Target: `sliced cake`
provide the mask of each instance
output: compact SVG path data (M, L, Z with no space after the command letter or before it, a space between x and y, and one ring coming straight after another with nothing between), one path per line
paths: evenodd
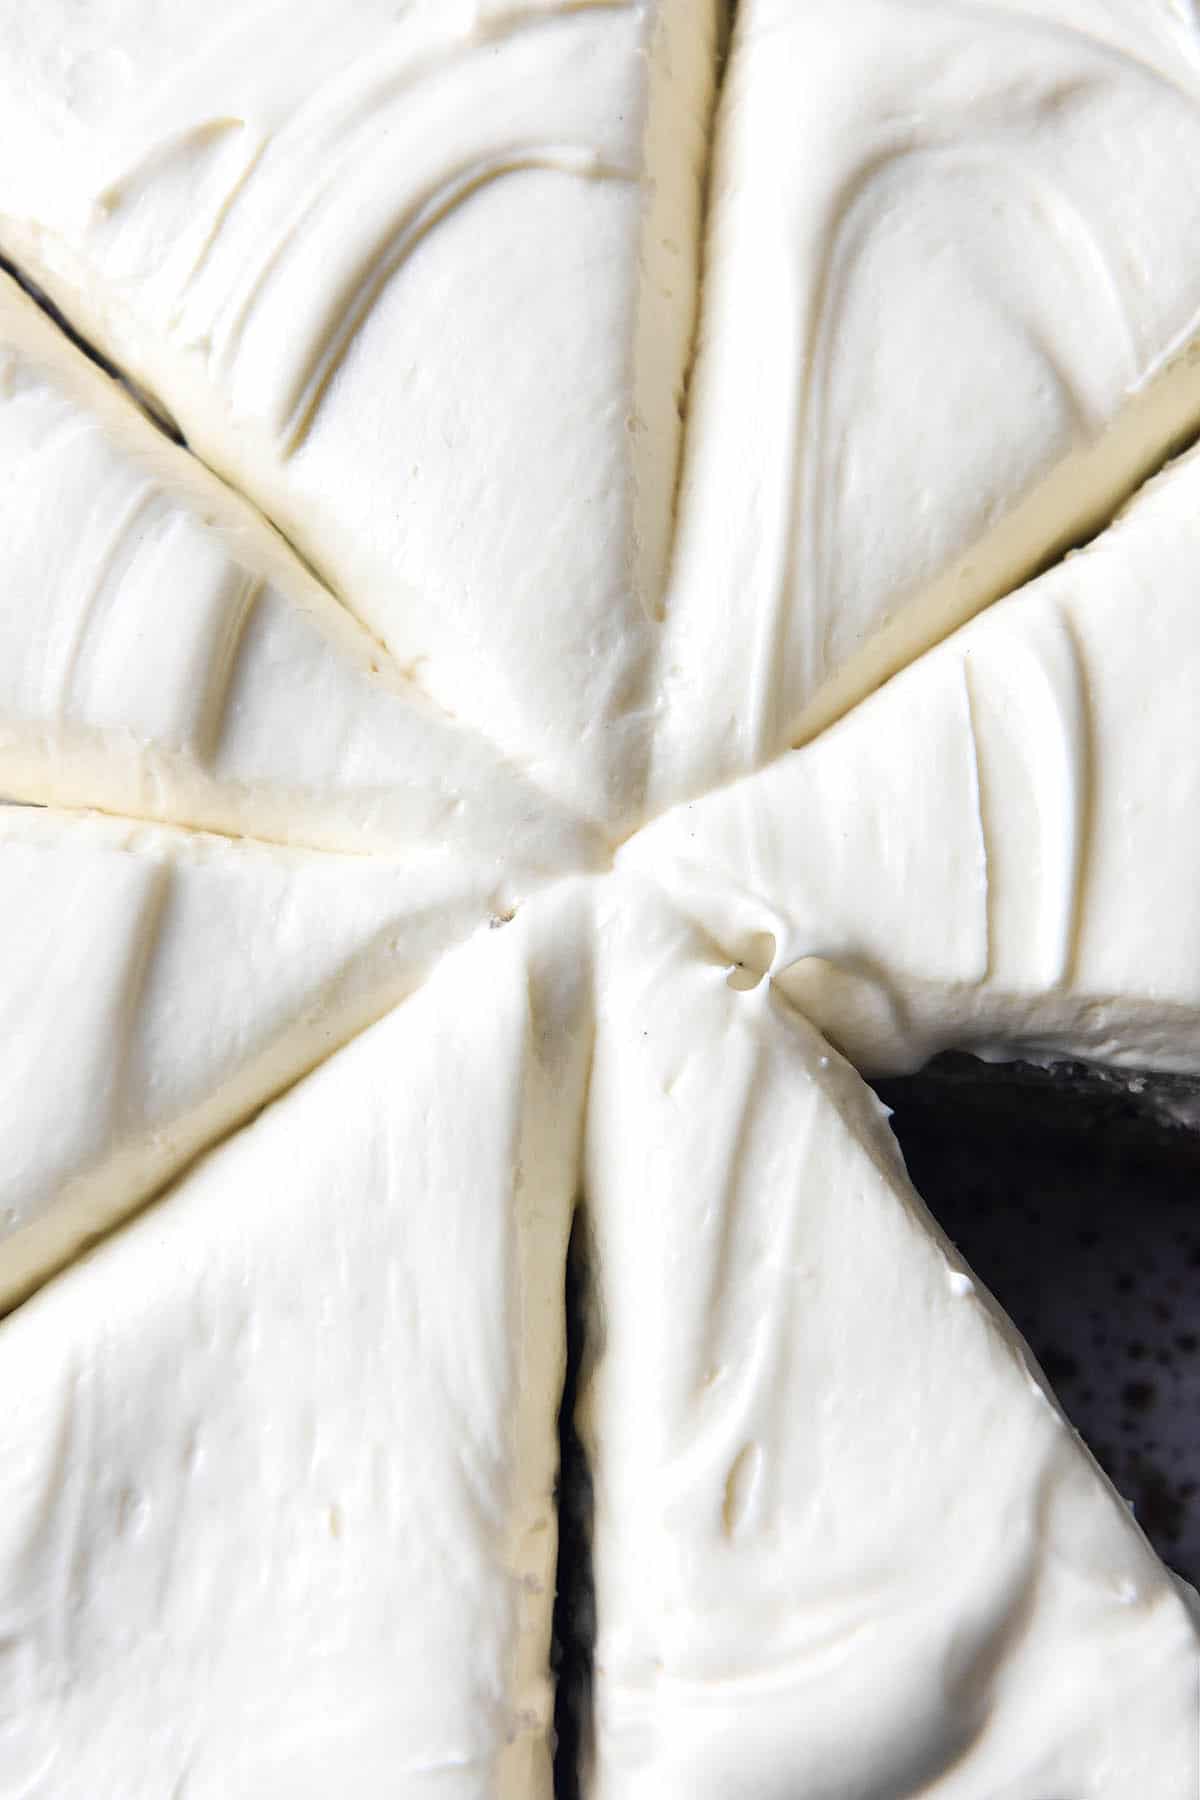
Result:
M447 959L425 989L342 1051L184 1177L151 1209L0 1324L0 1585L5 1636L0 1664L0 1789L27 1797L225 1800L287 1794L291 1800L549 1800L548 1663L555 1549L556 1412L562 1373L562 1262L575 1182L585 1067L577 957L561 953L569 907L531 928L520 922Z
M717 126L698 360L692 393L679 548L669 592L663 678L670 720L656 749L653 805L694 795L808 737L911 658L1111 515L1114 505L1200 421L1200 193L1191 175L1200 152L1200 32L1192 9L1163 0L992 0L968 6L921 0L741 0Z
M857 1076L767 981L732 980L720 954L654 895L631 884L611 905L601 947L597 1044L587 1119L586 1193L592 1243L591 1353L580 1413L594 1475L596 1614L594 1755L583 1789L596 1800L917 1800L1129 1800L1192 1800L1200 1748L1200 1642L1194 1597L1169 1576L1055 1404L1025 1345L934 1225L910 1186L881 1108Z
M294 851L106 817L5 805L0 808L0 1098L6 1147L0 1168L0 1303L10 1302L148 1195L207 1144L219 1138L419 984L442 953L496 917L492 869L433 854L396 861Z
M623 848L621 861L651 873L735 960L766 969L863 1070L912 1069L940 1048L1090 1058L1147 1069L1200 1071L1200 762L1194 750L1200 677L1200 453L1191 452L1148 486L1107 533L925 655L816 740L739 783L665 815Z
M9 798L92 807L315 848L393 853L432 842L492 855L508 875L568 867L588 854L581 827L421 694L255 512L184 450L170 443L12 282L0 275L0 789Z
M185 0L125 0L88 11L54 0L45 9L9 9L0 102L21 155L0 158L0 249L50 292L66 314L175 418L192 448L262 507L351 608L449 711L487 733L553 791L610 820L630 816L641 802L656 616L665 578L696 297L700 200L716 54L716 0L642 0L594 5L520 0L421 0L405 5L316 0L300 18L273 0L197 10Z

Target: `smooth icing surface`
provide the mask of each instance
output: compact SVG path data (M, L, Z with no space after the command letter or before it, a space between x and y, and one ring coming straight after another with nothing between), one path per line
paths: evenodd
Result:
M0 808L0 1042L0 1099L5 1149L0 1175L0 1301L11 1302L94 1235L134 1208L199 1150L229 1130L421 982L441 954L495 914L491 870L433 854L397 861L294 852L116 819L5 805Z
M715 0L499 4L492 0L306 5L302 22L279 0L203 14L181 0L109 0L85 10L54 0L8 18L0 101L24 153L0 161L0 243L108 353L166 405L194 449L263 507L340 595L449 711L489 735L553 791L605 818L626 818L641 804L653 633L665 573L681 434L682 388L694 317L700 190L714 62Z
M1114 1800L1136 1793L1191 1800L1200 1748L1200 1642L1189 1606L1061 1415L1023 1344L933 1225L910 1186L881 1108L855 1074L768 983L731 985L727 962L656 896L631 881L610 894L599 956L597 1039L589 1102L586 1163L595 1281L594 1361L581 1412L594 1459L597 1603L595 1762L584 1790L596 1800L802 1796L807 1800L1051 1800Z
M1191 8L1163 0L810 0L741 0L718 119L698 358L662 667L668 721L656 746L652 809L749 770L820 728L916 654L1098 524L1200 417L1200 272L1191 249L1200 231L1200 197L1191 173L1200 155L1200 33Z
M1109 532L927 654L819 739L746 780L666 815L624 847L620 860L652 874L733 957L766 966L810 1017L867 1071L913 1068L948 1045L998 1054L1083 1056L1140 1066L1195 1070L1200 1056L1200 769L1193 751L1200 670L1200 453L1190 452L1148 487Z
M0 792L16 798L105 809L324 849L391 852L432 840L489 854L510 881L522 864L560 871L588 858L583 828L427 701L253 512L185 451L169 443L13 284L0 275L0 594Z
M309 1797L549 1800L547 1662L555 1550L555 1412L562 1371L561 1266L575 1184L585 1064L577 1015L584 994L549 954L572 928L567 904L534 923L522 921L447 959L424 988L197 1166L149 1212L0 1325L0 1569L5 1648L0 1661L0 1789L28 1800Z

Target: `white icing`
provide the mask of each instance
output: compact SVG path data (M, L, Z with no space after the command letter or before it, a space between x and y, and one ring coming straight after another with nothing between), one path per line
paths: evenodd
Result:
M140 1800L260 1800L261 1795L550 1800L548 1650L555 1560L555 1415L563 1361L561 1290L585 1077L579 991L564 974L572 909L558 904L536 927L520 923L446 959L425 988L201 1163L128 1230L50 1286L0 1328L0 1595L0 1787L8 1796Z
M478 738L438 713L252 512L184 451L169 444L10 282L0 276L0 533L7 604L0 612L0 793L41 802L84 805L324 849L395 852L415 842L464 843L512 880L522 868L568 869L590 854L583 829L488 752Z
M641 803L653 616L661 596L677 473L683 377L693 328L700 188L712 77L715 0L514 4L306 4L303 21L277 0L226 9L218 28L183 0L104 0L83 12L65 0L10 23L0 102L25 154L0 161L0 243L178 419L193 449L259 502L358 614L447 709L496 740L553 790L598 814L623 819Z
M14 1299L172 1180L167 1196L0 1327L0 1786L27 1797L394 1794L521 1800L548 1795L548 1649L564 1243L583 1137L599 1299L586 1411L597 1480L597 1800L787 1796L1192 1800L1197 1642L1184 1602L1061 1419L1022 1345L923 1213L866 1091L801 1013L871 1068L909 1066L946 1042L1196 1067L1200 1002L1200 774L1189 756L1200 648L1190 600L1200 462L1181 464L1099 544L961 632L808 746L634 835L613 878L540 896L543 881L604 862L581 811L610 829L760 764L826 721L1103 512L1200 405L1194 342L1200 82L1195 21L1165 0L743 2L721 124L691 436L675 520L715 34L715 0L261 0L217 14L169 0L8 7L0 103L18 157L0 155L0 240L185 430L195 456L172 447L0 279L0 791L55 810L1 809L0 1301ZM600 906L597 1035L590 1022L591 904ZM199 457L244 491L307 557L315 573Z
M655 749L654 808L744 772L815 732L895 670L1099 522L1200 416L1200 274L1190 248L1200 230L1200 195L1190 174L1200 156L1200 34L1191 9L1162 0L848 0L742 0L718 121L699 351L663 666L669 716Z
M597 1601L595 1765L585 1791L595 1800L795 1795L808 1800L1085 1796L1113 1800L1142 1788L1166 1800L1191 1800L1200 1745L1197 1635L1185 1601L1049 1397L1016 1333L966 1276L911 1189L878 1103L768 982L747 993L730 988L722 959L653 895L628 882L607 895L587 1136L587 1197L595 1261L595 1361L581 1411L593 1456Z
M490 868L431 853L398 861L294 852L102 817L0 806L0 932L4 971L0 986L0 1115L4 1120L4 1155L0 1173L0 1302L11 1301L146 1197L204 1146L218 1138L421 982L441 953L489 918L496 905Z
M817 740L729 788L667 814L625 845L620 860L653 875L720 944L734 946L765 930L773 936L772 977L861 1067L876 1072L912 1067L951 1044L990 1053L1059 1054L1182 1071L1200 1066L1200 764L1191 752L1200 672L1200 616L1194 600L1200 549L1200 453L1188 454L1147 487L1110 531L909 667Z

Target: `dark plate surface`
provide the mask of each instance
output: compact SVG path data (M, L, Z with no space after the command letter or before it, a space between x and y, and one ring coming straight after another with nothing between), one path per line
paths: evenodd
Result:
M943 1058L912 1079L880 1084L915 1184L936 1217L1026 1336L1067 1412L1166 1562L1200 1585L1200 1133L1195 1084L1150 1078L1115 1078L1070 1065L1051 1072L1021 1066L988 1067L965 1057Z

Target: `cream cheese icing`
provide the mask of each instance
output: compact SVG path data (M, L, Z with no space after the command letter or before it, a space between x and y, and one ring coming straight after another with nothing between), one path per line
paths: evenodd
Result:
M665 574L681 433L682 387L693 327L700 193L714 65L716 0L421 0L290 6L271 0L201 14L181 0L110 0L85 10L54 0L43 8L9 10L0 100L23 154L0 160L0 244L106 352L166 406L195 450L264 507L350 606L449 711L490 735L554 791L609 820L630 817L641 801L656 615Z
M575 1183L585 1066L580 961L558 948L572 935L574 904L566 897L445 959L424 990L365 1033L185 1176L155 1207L0 1325L0 1618L0 1788L25 1800L245 1796L549 1800L547 1667L555 1548L555 1412L562 1365L561 1267Z
M573 867L589 855L584 828L490 753L478 737L439 713L255 514L187 452L169 443L12 283L0 275L0 532L7 606L0 612L0 791L14 798L80 805L323 849L396 852L416 842L466 843L477 857L487 850L504 874Z
M862 1070L909 1070L948 1045L994 1054L1078 1056L1159 1069L1200 1069L1200 769L1193 751L1200 656L1196 572L1200 551L1200 452L1192 451L1154 480L1106 534L976 620L910 667L817 740L743 781L666 815L625 846L619 860L654 876L729 954L765 968Z
M207 1144L223 1135L421 982L442 953L496 914L492 870L432 853L400 860L311 854L104 817L4 805L0 809L0 1043L0 1115L4 1120L4 1155L0 1172L0 1303L10 1303L147 1196Z
M1163 1571L1120 1501L1060 1414L1028 1350L920 1206L875 1097L767 980L731 983L724 957L653 892L631 880L611 891L602 910L596 1047L588 1110L585 1186L594 1247L596 1347L581 1414L593 1453L597 1611L595 1756L585 1791L596 1800L804 1795L804 1800L1124 1799L1191 1800L1200 1750L1200 1640L1188 1597Z
M868 0L741 0L717 129L698 359L663 659L665 727L656 744L652 810L749 770L821 728L893 671L1098 524L1200 417L1200 276L1191 249L1200 228L1200 196L1190 175L1200 153L1200 35L1192 9L1162 0Z
M514 1800L547 1793L547 1651L563 1253L591 1041L586 923L530 896L544 877L598 860L577 808L612 828L772 757L1091 520L1199 407L1191 346L1199 82L1194 22L1164 1L989 5L744 0L721 128L691 444L672 544L716 6L702 0L447 0L227 8L55 0L6 18L0 100L21 157L0 155L0 241L302 551L315 574L242 498L162 437L0 282L0 505L14 604L0 615L0 789L59 810L0 810L0 1102L7 1125L0 1296L13 1299L322 1059L338 1054L0 1329L18 1405L0 1438L0 1780L29 1795L433 1792ZM945 1041L1195 1065L1199 918L1178 872L1194 838L1185 572L1195 537L1178 472L1096 548L967 629L807 748L635 836L600 896L600 1023L585 1145L600 1301L587 1406L599 1501L597 1794L895 1799L899 1780L939 1800L1188 1799L1196 1760L1196 1637L1177 1591L1062 1423L1028 1354L921 1211L866 1093L801 1012L868 1067L908 1066Z

